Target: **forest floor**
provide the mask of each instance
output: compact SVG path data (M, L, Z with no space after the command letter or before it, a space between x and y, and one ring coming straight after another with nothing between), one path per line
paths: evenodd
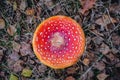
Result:
M120 80L120 1L118 0L0 0L0 80ZM82 27L85 33L86 41L86 48L83 55L82 56L77 63L70 67L64 69L58 70L52 69L46 66L39 61L34 54L31 43L32 41L33 34L38 24L39 24L44 20L55 15L65 15L70 17L76 20Z

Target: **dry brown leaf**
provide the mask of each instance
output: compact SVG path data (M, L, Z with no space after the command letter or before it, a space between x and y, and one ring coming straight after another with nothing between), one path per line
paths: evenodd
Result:
M75 78L71 76L69 76L64 79L66 80L75 80Z
M44 65L42 64L38 66L38 69L40 73L42 73L46 71L47 69L48 68Z
M109 76L107 74L103 73L97 75L98 80L104 80Z
M110 8L110 12L115 13L119 13L120 11L120 5L118 4L119 5L115 4L111 4L109 8Z
M0 50L0 62L2 60L3 54L3 50Z
M83 60L83 64L87 66L89 65L90 61L88 58L86 58Z
M118 34L114 33L112 35L112 43L117 46L120 46L120 36Z
M112 61L113 61L117 58L111 53L107 54L106 57L110 59Z
M94 66L96 68L101 71L104 69L105 69L105 63L104 65L103 61L99 61L101 62L97 62Z
M104 39L101 37L95 37L93 38L92 38L95 43L99 45L103 42Z
M110 51L110 50L109 46L105 45L107 44L102 43L100 47L100 52L105 55Z
M79 68L75 67L71 67L67 69L67 73L69 74L73 74L77 72L75 71Z
M116 64L115 67L120 67L120 62Z
M21 0L20 7L21 10L25 10L26 6L27 6L26 1L27 0Z
M16 30L15 26L17 25L10 25L7 29L8 34L12 36L15 34Z
M47 77L43 80L56 80L51 77Z
M19 52L21 45L18 43L14 41L12 42L13 50L16 50L14 51Z
M48 8L49 7L53 6L53 1L51 0L45 0L45 4Z
M83 14L90 9L93 8L94 3L95 5L96 0L80 0L81 3L83 8L80 12Z
M4 29L5 25L5 21L2 19L0 19L0 29Z
M34 13L34 9L32 9L28 8L25 12L27 13L25 14L30 16L31 14L31 16L34 15L35 11Z
M23 67L22 68L23 61L22 60L18 60L18 62L17 60L13 66L13 70L14 72L18 72L22 71Z
M111 23L115 23L117 22L114 18L110 17L110 19L108 15L103 15L103 16L99 18L94 22L97 24L102 26L106 26ZM112 22L111 21L112 19Z
M24 42L22 42L21 45L20 53L22 56L31 55L29 56L34 57L34 55L31 48L31 45Z
M19 60L20 56L19 56L18 52L12 51L12 54L9 55L9 58L15 61Z

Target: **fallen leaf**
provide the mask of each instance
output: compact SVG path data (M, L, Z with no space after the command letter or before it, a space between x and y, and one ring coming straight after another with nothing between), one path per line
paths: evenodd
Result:
M9 80L18 80L18 77L13 74L11 74Z
M95 43L99 45L103 42L104 39L101 37L96 37L92 38L94 42Z
M116 46L120 46L120 36L118 34L114 33L113 32L111 39L112 37L112 43ZM118 30L118 32L119 32L119 31Z
M105 45L107 44L102 43L100 47L100 49L99 49L102 54L106 55L110 50L109 46Z
M110 53L105 56L110 59L112 63L115 59L116 59L114 55L110 52Z
M3 50L0 50L0 62L2 60L3 54Z
M5 21L2 19L0 19L0 29L4 29L5 25Z
M49 7L53 6L53 1L51 0L46 0L45 3L46 6Z
M98 74L97 77L98 80L104 80L109 76L104 73L100 73L102 74Z
M69 76L64 79L66 80L75 80L75 78L71 76Z
M43 80L56 80L51 77L47 77Z
M88 58L86 58L83 60L83 64L87 66L89 65L90 61Z
M22 60L18 60L18 62L17 60L13 66L13 70L14 72L18 72L22 71L23 67L22 68L23 61Z
M69 74L73 74L77 72L75 71L79 69L76 67L71 67L67 69L67 73Z
M48 68L44 65L42 64L38 66L38 71L41 73L45 72L47 69Z
M25 10L26 6L27 6L26 1L27 0L21 0L20 7L21 10Z
M20 56L19 56L18 52L12 51L12 52L9 56L9 58L15 61L19 60Z
M7 29L8 34L12 36L15 34L16 30L15 26L17 25L10 25Z
M120 62L116 64L115 67L119 67L120 69Z
M83 8L83 10L82 8L80 12L83 14L90 9L93 8L94 4L95 4L96 0L80 0L81 4Z
M115 23L117 22L114 18L110 17L107 15L103 15L103 16L99 18L94 22L97 24L102 26L106 26L111 23ZM111 19L111 20L110 21L110 19ZM111 21L112 19L112 22Z
M112 14L119 13L120 11L120 5L115 4L111 4L109 8L110 12L114 13Z
M26 13L26 15L31 16L35 14L33 13L35 13L33 8L29 8L25 11Z
M18 43L14 41L12 42L13 50L16 50L14 51L19 52L21 45Z
M30 77L32 75L32 71L29 69L24 68L21 74L22 76L26 77Z
M105 69L105 63L104 65L103 61L101 61L97 62L94 66L96 68L101 71Z
M5 77L5 71L0 71L0 77Z
M15 0L13 3L13 10L16 10L17 8L17 4Z
M34 56L31 48L31 45L26 43L27 42L21 42L21 46L20 53L22 56L30 55L32 58Z

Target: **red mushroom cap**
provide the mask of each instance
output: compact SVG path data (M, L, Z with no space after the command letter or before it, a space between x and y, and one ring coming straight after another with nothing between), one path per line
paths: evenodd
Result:
M69 17L58 15L59 16L54 16L49 18L45 20L39 25L34 33L32 44L33 44L33 49L36 55L41 62L46 65L52 68L57 69L62 69L70 66L76 63L81 55L82 55L85 47L85 38L84 33L80 25L74 20Z

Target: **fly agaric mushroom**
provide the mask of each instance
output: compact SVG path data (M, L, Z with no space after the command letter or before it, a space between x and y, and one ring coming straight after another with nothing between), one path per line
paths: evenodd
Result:
M74 20L68 17L59 15L58 16L54 16L49 18L45 20L39 25L34 33L32 44L33 44L33 49L35 53L35 54L42 63L52 68L57 69L62 69L70 66L76 63L81 55L82 55L85 47L85 38L84 33L80 25Z

